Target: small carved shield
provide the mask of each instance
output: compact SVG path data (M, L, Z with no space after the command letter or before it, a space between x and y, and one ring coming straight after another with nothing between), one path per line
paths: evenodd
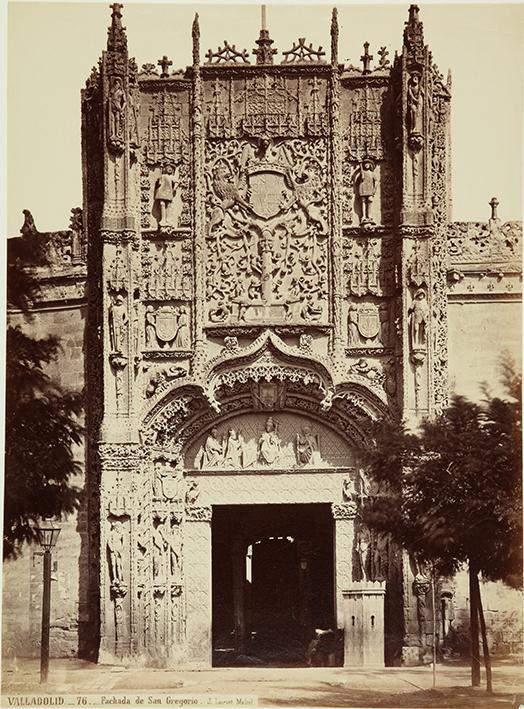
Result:
M177 317L175 309L169 306L167 307L161 308L157 311L156 318L156 335L161 341L168 342L174 339L177 327Z
M179 495L181 487L181 481L179 477L168 474L169 475L162 476L161 481L163 494L165 498L169 501L176 499Z
M368 339L372 339L378 335L380 328L379 312L377 306L369 304L361 307L358 312L357 323L358 330L363 338Z
M276 172L259 172L249 176L249 197L250 203L254 211L260 216L266 219L275 215L280 211L285 195L288 191L286 187L283 174Z

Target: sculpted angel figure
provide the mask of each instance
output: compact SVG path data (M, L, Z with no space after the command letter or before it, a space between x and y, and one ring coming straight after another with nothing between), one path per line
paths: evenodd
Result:
M314 453L318 450L318 436L311 431L311 426L305 424L300 432L296 434L296 440L295 444L297 461L299 465L306 465L313 462Z

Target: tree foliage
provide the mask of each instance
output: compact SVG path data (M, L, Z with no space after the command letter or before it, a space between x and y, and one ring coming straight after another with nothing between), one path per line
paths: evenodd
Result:
M46 371L47 366L60 355L59 340L54 337L34 338L18 325L10 324L7 329L6 350L6 408L4 518L3 551L4 558L16 557L22 542L35 539L34 525L39 519L70 512L79 505L81 490L74 483L74 476L82 470L74 458L74 444L80 444L83 429L79 419L82 408L82 395L68 391L52 380ZM16 254L8 263L7 286L9 307L21 310L27 320L31 320L30 306L38 294L38 282L31 270L26 268L28 256L24 239L19 239ZM35 263L34 250L32 258Z
M365 455L370 474L389 494L371 499L363 511L365 521L374 528L391 533L393 537L420 560L432 562L437 573L449 575L465 562L469 562L488 579L500 579L513 586L521 586L522 574L521 379L511 362L506 356L502 363L503 382L507 393L505 398L494 397L485 389L483 402L477 403L456 395L449 408L434 421L424 421L418 433L409 433L402 424L383 420L373 425L370 434L373 443Z

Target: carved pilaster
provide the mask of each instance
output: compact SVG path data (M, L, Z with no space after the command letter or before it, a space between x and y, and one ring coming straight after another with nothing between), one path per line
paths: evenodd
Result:
M194 317L195 329L195 352L194 367L196 371L203 362L203 356L204 338L203 333L205 290L205 232L206 228L205 215L205 165L204 148L203 89L199 58L198 42L199 34L198 15L196 15L193 25L193 78L191 104L192 125L191 123L193 157L192 164L193 198L194 248L193 256L195 285Z
M338 30L336 19L336 11L334 11L332 23L332 64L330 76L329 94L331 131L330 138L330 195L331 217L331 261L332 283L332 316L334 328L331 343L331 352L333 357L341 366L344 350L343 304L344 294L343 273L342 222L342 144L340 120L340 81L338 67L336 63L336 53Z

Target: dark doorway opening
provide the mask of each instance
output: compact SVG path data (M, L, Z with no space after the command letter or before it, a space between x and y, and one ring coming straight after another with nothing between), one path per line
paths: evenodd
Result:
M307 651L316 629L336 628L334 611L333 524L330 505L320 504L213 506L212 530L213 630L213 666L244 665L300 666L307 664Z

